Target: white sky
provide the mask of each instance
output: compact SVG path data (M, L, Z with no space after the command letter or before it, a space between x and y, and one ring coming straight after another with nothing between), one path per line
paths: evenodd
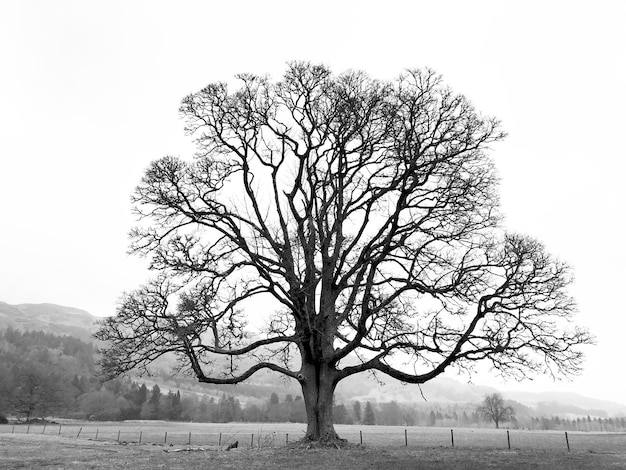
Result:
M376 78L394 78L406 67L430 66L442 74L449 85L469 97L481 112L499 117L510 137L493 149L501 180L502 207L508 228L540 238L551 252L573 265L577 280L573 290L580 306L579 323L591 328L599 343L587 349L586 371L572 382L501 383L482 375L473 381L511 389L572 391L626 403L626 376L621 368L626 320L623 297L626 261L624 250L625 155L626 65L626 2L616 1L336 1L299 2L287 1L54 1L2 0L0 10L0 300L13 304L50 302L85 309L96 315L112 315L120 292L138 287L147 277L141 261L127 257L127 233L133 224L128 198L149 162L166 154L190 156L192 148L177 112L181 98L213 81L229 80L240 71L281 76L288 59L322 61L339 73L348 68L364 69Z

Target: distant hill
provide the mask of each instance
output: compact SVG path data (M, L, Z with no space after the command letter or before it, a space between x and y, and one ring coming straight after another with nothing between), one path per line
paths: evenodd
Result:
M626 416L626 406L615 402L591 398L572 392L530 392L510 391L505 394L507 398L514 400L541 411L545 414L548 409L555 415L564 415L566 414L579 415L603 416L603 412L610 416Z
M352 397L365 401L387 402L394 400L400 403L419 402L453 403L464 402L480 402L486 394L497 392L497 388L465 383L445 377L439 377L419 386L414 384L403 384L382 374L377 375L378 381L368 373L351 376L338 384L337 392L339 396Z
M0 301L0 329L4 330L9 327L19 330L43 331L49 333L60 335L70 335L86 341L93 341L92 334L96 330L95 323L98 318L83 310L48 303L40 304L27 304L11 305Z
M496 388L462 382L446 377L438 377L422 385L403 384L384 376L379 376L380 382L367 374L359 374L346 379L337 386L337 393L339 400L350 401L354 400L378 402L388 402L394 400L400 403L440 404L444 405L458 403L480 403L486 394L499 392ZM506 400L511 400L528 408L530 415L543 416L567 416L581 417L589 415L595 417L626 416L626 406L616 402L595 399L571 392L532 392L506 391L501 393Z

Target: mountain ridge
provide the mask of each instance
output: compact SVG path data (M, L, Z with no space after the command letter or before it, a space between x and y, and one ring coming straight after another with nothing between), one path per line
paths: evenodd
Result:
M59 335L67 334L88 341L93 341L92 335L97 327L95 323L99 318L84 310L50 303L26 303L13 305L0 301L0 329L12 328L19 330L39 330Z

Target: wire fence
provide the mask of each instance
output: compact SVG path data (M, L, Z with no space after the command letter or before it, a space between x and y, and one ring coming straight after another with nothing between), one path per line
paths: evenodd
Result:
M623 451L626 447L626 433L596 433L553 431L504 430L469 428L450 429L442 428L406 428L391 426L364 426L336 425L338 434L350 443L373 446L436 447L502 449L510 450L523 449L558 449L568 452L573 451L600 452ZM166 423L141 426L116 423L97 423L90 422L82 424L16 424L0 425L0 434L26 434L55 436L123 444L147 444L169 446L191 446L225 448L237 442L238 447L249 448L281 447L297 441L304 436L303 425L285 425L289 430L281 429L280 424L266 428L257 424L223 424L223 431L217 431L215 424L208 429L196 424L192 428L184 429L185 423L170 425Z

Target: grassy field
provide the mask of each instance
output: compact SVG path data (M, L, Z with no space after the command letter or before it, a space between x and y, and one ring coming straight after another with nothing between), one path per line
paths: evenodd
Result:
M509 451L506 430L472 429L454 429L454 449L449 429L406 427L408 447L405 443L405 428L374 426L337 426L338 433L352 444L348 449L301 449L286 445L287 440L293 442L303 435L303 424L197 423L101 423L89 422L42 426L0 426L0 469L36 468L59 469L98 469L130 467L134 470L153 469L297 469L302 470L323 468L348 470L365 468L422 469L626 469L626 434L568 433L571 452L567 450L564 433L511 430ZM223 451L224 446L235 440L239 441L238 449L228 452ZM218 446L221 432L222 449ZM362 434L364 446L359 445Z

